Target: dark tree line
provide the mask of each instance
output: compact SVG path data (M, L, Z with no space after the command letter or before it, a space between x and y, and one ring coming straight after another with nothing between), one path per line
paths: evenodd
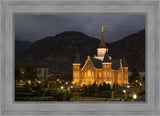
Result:
M94 93L106 91L112 90L111 89L109 82L107 85L104 81L104 83L99 85L99 86L95 83L97 82L93 83L93 84L88 86L84 86L84 90L85 92Z
M22 80L23 79L28 80L32 80L37 79L37 72L36 68L33 64L29 64L24 67L24 72L23 74L20 70L20 64L17 62L15 62L15 79L18 80Z

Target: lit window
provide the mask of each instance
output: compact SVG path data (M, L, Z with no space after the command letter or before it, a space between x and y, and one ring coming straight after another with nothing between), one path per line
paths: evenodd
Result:
M99 74L99 77L101 77L101 71Z
M88 77L91 77L91 72L92 71L88 70Z
M92 71L92 76L93 78L94 74Z

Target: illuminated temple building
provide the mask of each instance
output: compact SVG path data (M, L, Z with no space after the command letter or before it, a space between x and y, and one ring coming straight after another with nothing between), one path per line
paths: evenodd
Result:
M72 65L73 65L73 82L75 87L81 87L84 85L91 85L96 82L97 84L97 85L105 83L109 83L111 86L112 88L114 83L119 85L122 86L126 86L124 85L128 84L128 67L125 61L121 59L112 59L110 55L109 57L108 51L108 47L107 49L104 38L103 29L103 25L102 27L102 31L100 43L99 48L97 48L97 56L91 57L89 55L87 59L82 66L78 52L77 51L75 59L74 61Z

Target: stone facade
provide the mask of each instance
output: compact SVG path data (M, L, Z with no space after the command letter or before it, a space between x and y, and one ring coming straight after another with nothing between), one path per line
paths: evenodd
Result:
M91 85L96 82L97 84L97 85L105 83L110 83L111 87L113 87L113 84L117 84L121 86L124 86L128 84L128 68L126 63L124 59L123 58L123 62L122 59L112 59L111 56L108 55L108 49L105 44L103 32L103 26L102 28L102 32L100 44L98 49L97 47L97 56L92 57L88 56L88 57L84 64L82 66L79 56L79 55L77 52L75 60L72 65L73 65L73 82L75 87L82 87L85 85Z

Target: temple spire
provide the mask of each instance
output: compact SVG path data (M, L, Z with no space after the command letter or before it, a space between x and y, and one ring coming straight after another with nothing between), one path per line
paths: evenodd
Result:
M80 58L78 51L78 48L76 48L76 54L75 59L73 63L81 63Z
M104 26L100 27L102 28L102 32L103 32Z
M101 37L99 48L106 48L106 44L105 43L103 31L104 31L104 26L100 27L102 28L102 32Z

